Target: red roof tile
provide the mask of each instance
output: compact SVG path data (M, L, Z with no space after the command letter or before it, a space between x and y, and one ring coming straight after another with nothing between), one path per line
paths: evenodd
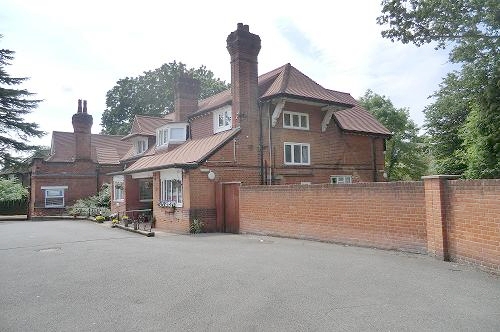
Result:
M124 156L131 147L131 143L122 141L122 136L91 134L91 157L93 161L102 164L119 164L120 159ZM53 154L46 159L46 161L53 162L73 162L75 159L75 140L74 133L70 132L62 132L54 131L52 135L52 150Z
M352 108L336 111L334 112L334 116L339 126L344 130L353 132L357 132L373 134L380 134L389 136L393 134L379 122L375 118L373 115L364 109L358 104Z
M140 135L147 136L152 136L156 135L156 129L168 123L172 122L172 120L166 117L158 117L152 116L136 115L133 122L132 127L129 134L122 138L127 139L136 136Z
M186 142L173 150L163 153L159 151L155 154L150 156L145 156L136 161L136 162L126 169L125 173L135 173L145 171L158 170L158 169L187 166L195 166L206 158L227 142L239 132L238 128L195 140L191 140Z

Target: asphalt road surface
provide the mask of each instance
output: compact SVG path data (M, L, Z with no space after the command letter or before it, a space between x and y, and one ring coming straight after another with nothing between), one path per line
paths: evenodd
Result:
M248 235L213 234L192 236L161 233L152 239L87 221L60 220L39 222L16 221L0 223L0 331L500 331L500 278L468 266L436 260L427 256L307 241Z

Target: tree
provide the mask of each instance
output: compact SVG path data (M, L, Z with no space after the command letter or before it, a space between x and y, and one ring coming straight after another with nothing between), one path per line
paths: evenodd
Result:
M146 71L142 76L120 79L117 83L106 95L106 109L103 113L101 121L102 132L106 134L126 134L129 132L134 116L138 114L142 115L161 116L168 114L173 108L173 91L175 79L182 73L187 73L200 81L201 93L200 98L204 98L215 94L228 88L227 84L219 79L214 77L214 74L203 65L197 69L192 68L187 69L185 64L174 61L151 71Z
M13 152L29 151L34 150L36 146L27 144L26 141L31 137L40 137L44 135L44 132L39 130L37 124L26 122L23 118L24 115L28 114L35 108L41 100L29 99L33 94L24 89L15 89L11 87L20 84L28 79L24 77L11 77L6 71L5 66L10 65L14 57L15 52L7 49L0 49L0 166L15 164L20 158L13 156Z
M385 158L386 172L389 180L419 180L422 176L426 174L428 162L425 157L424 138L418 135L419 129L417 125L410 119L408 110L403 108L396 108L389 98L377 94L368 89L359 101L362 106L372 114L385 126L393 133L392 138L387 142Z
M430 149L436 161L436 170L441 173L454 174L461 174L467 177L479 178L500 177L500 95L500 3L496 0L465 0L451 1L429 0L382 0L382 14L376 21L382 25L388 24L389 28L382 32L382 36L405 43L413 43L418 46L435 41L437 48L450 48L450 61L461 65L460 69L447 75L433 96L436 100L425 109L426 121L425 126L429 135Z
M14 178L8 179L4 179L0 178L0 201L6 201L19 200L25 198L28 194L28 190L22 186L18 179Z

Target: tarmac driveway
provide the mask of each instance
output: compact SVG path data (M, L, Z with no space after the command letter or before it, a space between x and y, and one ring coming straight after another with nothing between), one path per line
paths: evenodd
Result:
M39 222L0 222L0 331L250 331L405 331L500 331L500 278L467 266L438 261L426 256L289 239L244 235L215 234L198 236L161 234L150 238L86 221L62 220Z

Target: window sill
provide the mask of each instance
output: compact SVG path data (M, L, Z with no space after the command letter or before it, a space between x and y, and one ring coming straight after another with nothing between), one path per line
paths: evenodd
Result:
M284 129L293 129L298 130L307 131L311 130L309 128L297 127L283 126Z

